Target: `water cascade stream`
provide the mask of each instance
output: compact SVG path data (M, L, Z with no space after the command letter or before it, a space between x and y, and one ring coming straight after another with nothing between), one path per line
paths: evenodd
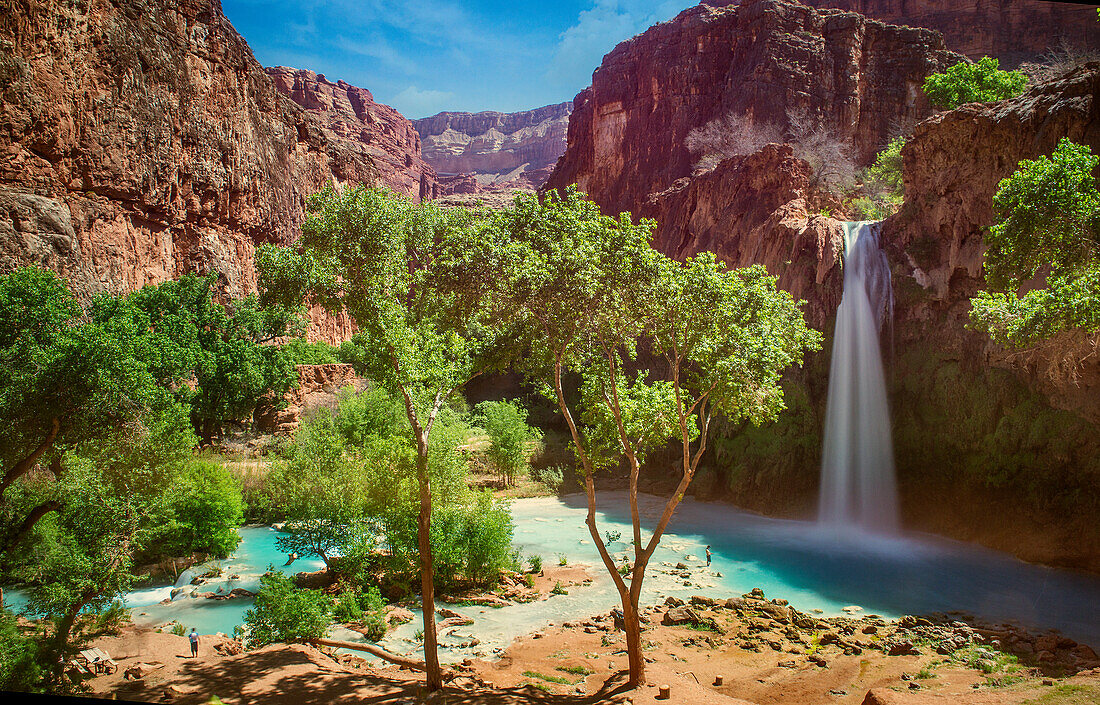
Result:
M819 508L819 521L839 531L859 531L891 534L898 530L898 515L892 439L880 340L884 324L893 320L893 298L888 261L880 246L880 223L861 221L844 223L844 271L842 299L837 313L828 389Z

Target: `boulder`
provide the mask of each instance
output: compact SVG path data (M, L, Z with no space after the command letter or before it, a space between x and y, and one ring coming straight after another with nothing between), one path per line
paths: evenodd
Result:
M670 608L664 615L661 623L666 626L670 626L699 623L701 619L697 612L691 608L686 606Z

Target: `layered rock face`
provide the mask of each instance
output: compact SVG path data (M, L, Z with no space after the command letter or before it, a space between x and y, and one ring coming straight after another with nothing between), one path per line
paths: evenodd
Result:
M401 180L350 140L335 139L325 124L281 94L223 14L218 0L127 0L40 4L22 0L0 2L0 180L0 270L31 263L58 270L82 298L103 291L124 292L191 272L217 272L223 294L238 297L255 290L254 247L263 242L286 242L296 237L306 197L329 183L371 182L380 176ZM348 323L314 311L311 335L332 340L345 336Z
M472 175L480 187L495 185L503 187L538 188L544 183L551 168L565 150L571 103L563 103L515 113L485 112L475 113L445 112L412 122L421 138L424 159L442 176ZM451 193L471 193L471 190L455 190Z
M833 8L852 11L892 24L931 28L943 33L947 47L974 59L987 55L996 57L1009 66L1033 59L1064 43L1077 48L1100 50L1100 33L1096 25L1096 5L1082 5L1066 2L1048 2L1040 0L1003 0L996 2L981 0L954 0L950 3L939 0L800 0L805 4L819 8ZM709 4L723 4L716 1L704 0Z
M818 11L797 3L778 0L751 0L727 8L696 6L618 46L605 57L590 86L576 97L569 128L569 147L547 184L558 188L575 182L608 212L636 211L650 194L668 188L678 179L690 175L695 158L683 144L690 131L731 111L785 127L792 112L824 120L836 138L852 146L860 161L867 161L902 127L926 116L929 110L920 88L925 77L962 59L944 48L942 37L931 30L893 27L854 14L833 10Z
M994 221L993 196L1001 180L1013 174L1019 161L1050 154L1063 136L1100 152L1100 62L1093 62L1031 89L1019 98L992 104L971 104L921 122L903 151L906 201L904 209L885 224L884 235L900 273L924 293L907 315L948 321L960 335L958 346L968 342L962 332L968 310L966 303L982 282L983 231ZM1100 362L1083 348L1095 348L1095 341L1067 334L1053 345L1028 356L1009 355L985 343L984 336L971 343L984 346L991 363L1021 370L1035 387L1047 393L1054 406L1073 410L1100 426ZM1059 367L1077 357L1085 358L1083 367L1062 371ZM1079 346L1085 354L1072 354Z
M435 172L422 158L420 137L409 120L388 105L376 103L368 90L351 85L341 80L333 83L323 75L308 70L283 67L266 68L277 90L317 117L323 126L325 136L332 142L347 142L351 150L358 152L374 163L379 171L379 180L392 189L418 199L431 198L438 194Z
M666 253L679 259L705 251L714 252L730 266L741 267L764 262L772 274L779 276L779 285L807 303L804 311L810 324L820 328L827 327L840 301L842 274L838 265L843 247L843 234L837 222L814 212L814 195L810 187L810 168L805 161L795 158L790 145L769 145L749 157L725 159L714 169L691 178L679 179L671 188L650 197L642 209L643 215L657 219L662 246Z

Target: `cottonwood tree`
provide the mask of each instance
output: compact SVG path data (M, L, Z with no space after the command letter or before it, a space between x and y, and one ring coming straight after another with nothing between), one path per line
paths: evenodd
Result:
M976 328L988 332L995 342L1007 347L1030 348L1064 331L1078 330L1092 335L1100 331L1100 192L1094 174L1100 160L1088 147L1063 138L1050 155L1021 161L1015 173L1000 182L993 200L997 218L985 237L987 247L983 267L991 291L981 291L972 301L971 322ZM1025 281L1042 276L1046 285L1019 295L1018 290Z
M779 376L784 368L801 362L803 351L819 346L820 335L806 328L799 306L760 266L731 272L707 253L684 264L669 260L648 245L653 222L632 223L629 213L610 219L572 187L561 196L552 193L544 200L521 196L499 219L478 260L493 259L498 269L501 312L515 316L530 332L532 349L524 362L527 373L541 381L565 418L580 466L588 504L586 523L596 548L618 591L624 615L631 687L646 683L640 632L639 602L647 564L693 478L706 449L707 430L715 414L758 422L774 417L783 407ZM629 469L634 561L629 577L621 575L597 527L595 473L625 461ZM681 480L646 542L637 501L639 474L648 452L676 438L682 447ZM630 371L639 340L649 340L665 369ZM567 393L563 378L568 372L581 376L581 397Z
M432 488L428 464L431 432L445 403L476 375L499 366L497 325L488 318L481 292L488 280L454 279L455 264L477 240L478 221L464 210L445 210L430 203L416 204L385 189L356 187L337 191L330 188L314 196L309 202L310 214L302 228L302 238L291 248L264 247L258 254L264 300L293 305L307 298L332 311L346 311L357 324L360 355L356 362L377 383L403 402L416 455L419 507L417 531L420 552L425 661L429 691L443 687L438 658L431 542Z

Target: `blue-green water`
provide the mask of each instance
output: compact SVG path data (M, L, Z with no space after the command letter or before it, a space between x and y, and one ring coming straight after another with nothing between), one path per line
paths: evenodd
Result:
M1100 645L1100 578L1026 564L1009 556L957 542L915 535L892 538L828 533L815 523L770 519L722 505L685 500L680 506L647 572L643 601L651 604L669 595L731 597L761 586L769 597L783 597L799 610L838 614L844 606L859 605L867 613L894 616L958 610L996 621L1014 621L1031 627L1054 628L1079 641ZM603 568L584 522L586 507L582 494L564 497L515 500L512 505L516 544L526 555L540 554L545 565L555 564L561 553L571 565L588 565L595 580L591 586L570 588L569 594L534 603L498 608L458 607L476 623L442 636L442 660L453 661L506 646L513 638L553 623L582 619L617 606L618 597ZM231 633L251 604L251 599L212 600L182 596L166 606L157 604L172 592L170 586L132 592L127 599L135 621L158 625L174 619L203 633ZM320 568L320 560L300 560L285 568L286 556L276 550L274 529L242 528L242 543L233 557L221 563L224 578L239 574L241 579L203 585L197 590L255 589L260 574L272 563L286 573ZM617 531L628 541L631 534L626 493L601 493L597 518L601 531ZM416 620L388 634L384 645L398 652L415 653L413 634L419 627ZM663 499L641 496L643 525L652 525L663 506ZM680 561L691 567L691 586L684 586L682 577L664 572ZM475 636L482 643L466 650L452 647ZM616 558L626 554L627 546L622 540L611 545ZM708 543L714 560L708 570L703 555ZM338 629L338 638L358 638L355 634Z

